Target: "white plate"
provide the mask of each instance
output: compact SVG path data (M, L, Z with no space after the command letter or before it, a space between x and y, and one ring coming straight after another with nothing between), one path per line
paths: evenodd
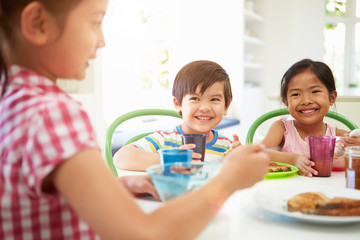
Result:
M351 216L347 217L339 216L324 216L304 214L300 212L289 212L287 209L287 201L294 196L300 193L307 192L322 192L330 198L337 197L345 197L349 198L360 199L360 190L356 190L344 188L340 188L319 186L294 186L286 185L284 186L279 186L275 188L270 188L258 191L254 195L254 200L256 205L264 209L272 212L290 217L298 220L322 224L336 224L345 223L360 222L360 216Z

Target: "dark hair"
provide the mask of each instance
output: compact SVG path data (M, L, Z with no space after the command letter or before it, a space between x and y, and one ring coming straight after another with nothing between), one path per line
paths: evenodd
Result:
M214 62L210 61L202 60L194 61L187 64L178 72L175 78L172 91L172 94L177 100L180 105L182 104L183 97L187 94L195 93L198 86L201 86L200 92L203 94L206 90L216 82L224 82L224 87L225 107L228 107L232 99L232 93L230 81L229 77L226 71L218 64Z
M287 99L287 95L288 85L292 78L299 74L308 70L315 74L320 81L324 84L328 91L329 95L336 90L335 82L334 77L331 70L325 63L318 61L314 61L310 59L304 59L297 62L290 67L283 76L281 82L281 98L284 103Z
M4 0L0 0L0 85L1 87L0 100L5 93L8 82L7 64L6 64L3 52L3 49L5 42L10 45L13 44L13 37L14 31L20 24L20 17L21 13L26 6L30 3L35 1L35 0ZM83 0L36 0L36 1L42 4L47 10L56 16L60 27L62 29L64 25L63 23L70 9L74 7Z

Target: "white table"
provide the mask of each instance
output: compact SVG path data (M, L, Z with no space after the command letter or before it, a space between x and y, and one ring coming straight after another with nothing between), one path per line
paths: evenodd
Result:
M324 178L318 177L309 178L297 175L286 178L273 179L261 181L254 186L248 189L238 191L229 198L214 219L198 237L197 239L211 240L212 239L237 239L250 239L282 240L280 239L293 240L297 239L301 240L324 239L329 240L360 239L360 223L356 223L332 225L322 225L304 222L264 210L255 205L253 198L254 193L263 189L278 187L280 188L291 185L292 187L307 185L311 186L316 185L338 187L345 188L345 179L344 172L333 172L331 177ZM138 199L138 203L144 211L150 212L162 205L163 203L150 200Z

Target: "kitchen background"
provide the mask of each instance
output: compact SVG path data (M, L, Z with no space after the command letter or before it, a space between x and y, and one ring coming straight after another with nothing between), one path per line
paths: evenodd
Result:
M229 130L240 135L240 140L244 142L247 129L258 116L266 111L283 107L279 100L280 80L285 71L294 63L303 58L324 61L330 65L336 78L339 97L333 110L345 115L360 126L360 92L359 88L360 68L360 0L194 0L173 1L163 0L110 0L107 15L104 21L104 33L107 46L98 52L98 57L88 70L86 79L80 82L60 80L58 84L84 104L96 129L100 145L104 137L105 129L116 117L129 111L141 108L164 108L173 109L171 93L172 81L178 70L187 63L194 60L205 59L217 62L225 68L230 75L234 97L228 117L241 120L239 125L233 127Z

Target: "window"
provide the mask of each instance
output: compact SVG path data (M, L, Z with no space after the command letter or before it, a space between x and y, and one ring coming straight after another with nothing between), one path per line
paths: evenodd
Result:
M135 109L146 108L172 108L172 105L169 85L168 66L168 47L167 34L168 22L165 1L157 0L152 1L142 0L126 0L122 1L114 0L110 0L106 17L104 21L104 32L106 45L102 52L102 68L103 84L104 118L106 122L110 122L118 116L124 113Z
M355 90L359 91L360 87L360 7L360 0L326 0L325 3L326 21L324 29L324 61L330 66L333 71L337 87L339 94L353 94Z
M109 6L103 23L106 46L101 52L104 121L107 125L118 116L132 110L142 108L163 108L174 109L171 92L173 80L181 67L192 60L207 59L217 62L225 68L231 76L233 89L242 87L243 73L241 66L243 55L243 49L241 43L243 39L242 30L243 15L239 13L244 2L236 0L219 1L197 0L176 1L160 0L109 0ZM240 93L233 90L234 98L231 108L238 109L241 102ZM237 115L238 110L230 110L228 116L232 117Z

